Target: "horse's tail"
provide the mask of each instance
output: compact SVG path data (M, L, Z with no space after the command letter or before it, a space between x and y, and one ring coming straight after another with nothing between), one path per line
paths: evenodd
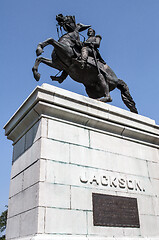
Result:
M125 104L130 110L131 112L138 113L138 112L135 106L135 103L131 95L130 94L129 89L126 83L122 80L118 79L117 88L120 89L121 93L121 95L122 99Z

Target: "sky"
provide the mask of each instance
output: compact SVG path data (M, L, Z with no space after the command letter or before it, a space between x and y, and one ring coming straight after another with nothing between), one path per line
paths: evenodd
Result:
M103 58L116 74L118 78L122 79L126 82L135 101L139 114L154 119L159 125L159 106L158 108L159 99L159 0L96 0L82 0L78 1L74 0L26 0L1 0L0 15L1 30L0 45L0 67L1 81L0 104L1 113L0 124L0 151L1 155L0 162L1 166L0 181L0 212L3 211L8 203L10 176L12 159L12 143L5 135L3 127L6 123L37 85L41 85L47 83L83 95L87 96L84 87L80 84L68 78L61 84L51 81L50 75L55 75L58 71L41 64L39 68L41 75L40 81L36 83L31 70L34 64L36 57L35 51L38 43L50 37L58 40L56 29L56 15L60 13L64 15L75 15L77 23L89 24L96 30L96 34L100 34L102 37L101 45L99 50ZM116 89L110 94L114 101L109 104L128 110L120 98L120 90ZM43 56L50 58L53 47L49 46L44 49ZM82 33L86 36L86 31Z

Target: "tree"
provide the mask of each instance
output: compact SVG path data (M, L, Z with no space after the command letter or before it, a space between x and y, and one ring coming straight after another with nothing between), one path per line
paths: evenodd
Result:
M1 213L0 218L0 232L3 233L5 231L7 222L7 218L8 207L6 206L4 207L7 207L7 209ZM5 240L5 235L4 235L0 237L0 240Z

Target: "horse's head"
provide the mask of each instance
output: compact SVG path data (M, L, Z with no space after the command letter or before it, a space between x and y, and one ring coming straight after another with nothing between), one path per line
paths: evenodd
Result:
M58 23L59 26L63 27L63 29L67 32L71 32L75 30L76 26L75 16L63 16L62 14L58 14L57 16L56 14L56 19Z

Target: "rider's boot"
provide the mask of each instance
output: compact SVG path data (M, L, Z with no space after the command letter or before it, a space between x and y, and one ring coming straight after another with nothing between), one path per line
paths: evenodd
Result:
M53 80L51 81L59 81L57 82L61 83L65 80L60 77L52 76L49 77Z
M50 76L50 77L52 80L53 81L59 81L57 82L61 83L65 80L68 75L67 72L63 71L61 75L58 77L54 76Z

